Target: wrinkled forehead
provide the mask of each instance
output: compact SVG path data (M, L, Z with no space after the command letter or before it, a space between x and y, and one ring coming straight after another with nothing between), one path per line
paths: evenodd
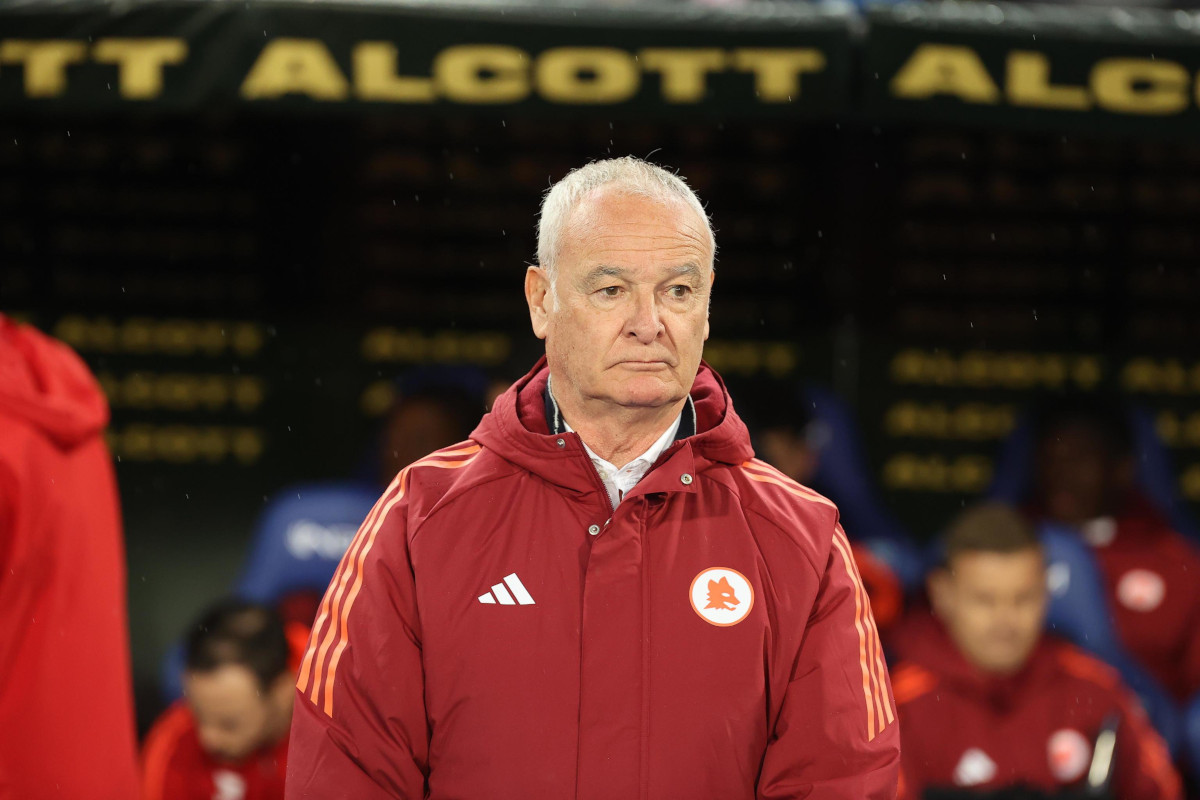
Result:
M681 256L687 255L705 271L712 270L714 256L712 239L707 222L694 208L681 198L658 198L628 191L619 186L602 186L583 196L567 217L560 244L560 253L572 252L579 255L591 250L627 246L635 248L651 246Z

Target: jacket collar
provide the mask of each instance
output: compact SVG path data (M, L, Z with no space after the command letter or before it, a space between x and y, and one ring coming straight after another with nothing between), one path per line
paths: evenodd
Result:
M546 387L544 393L544 402L547 425L551 434L557 435L568 431L567 425L560 412L558 404L553 395L550 378L547 378ZM685 405L680 418L680 423L673 441L680 441L696 434L697 428L697 421L694 401L690 395L686 399Z
M577 434L553 429L553 415L547 413L547 389L549 369L543 356L530 371L496 400L491 411L485 415L470 437L506 460L554 484L579 493L603 493L603 488ZM666 451L636 489L638 494L668 491L695 492L695 474L717 464L740 464L753 457L748 431L734 410L719 374L702 362L689 397L692 420Z

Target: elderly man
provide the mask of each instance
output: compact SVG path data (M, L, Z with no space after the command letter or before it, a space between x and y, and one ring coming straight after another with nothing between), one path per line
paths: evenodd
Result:
M546 357L499 399L468 441L431 454L402 470L367 518L327 591L299 677L287 786L288 798L630 799L893 798L900 764L894 706L871 612L834 505L753 457L748 435L716 374L701 362L713 277L714 239L702 205L682 180L653 165L627 158L594 163L568 174L545 198L539 229L538 266L529 268L524 285L535 335L545 340Z

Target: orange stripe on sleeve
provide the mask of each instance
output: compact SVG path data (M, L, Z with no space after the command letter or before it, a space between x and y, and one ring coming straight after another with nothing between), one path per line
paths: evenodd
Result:
M373 539L374 532L382 522L388 510L404 496L404 488L407 475L411 466L401 471L394 482L397 490L382 507L370 527L364 527L356 537L355 548L352 553L348 553L345 565L337 582L336 590L331 583L328 593L332 595L332 602L329 607L329 622L316 654L314 667L315 671L309 697L314 704L318 705L322 680L327 671L325 667L326 657L336 638L342 600L353 578L358 559L363 550ZM316 637L314 633L313 646L316 646Z
M439 451L404 468L393 481L388 491L372 511L376 520L366 522L360 529L350 550L346 555L326 594L314 631L310 647L316 653L312 658L306 657L305 662L316 670L310 692L306 680L301 691L309 692L310 699L314 704L318 704L322 672L326 657L338 634L338 625L341 618L341 607L346 590L353 577L356 560L369 539L373 539L373 531L382 522L382 517L403 494L403 482L405 477L413 468L424 465L466 463L457 461L447 462L437 460L453 453L476 454L481 448L477 444L447 452ZM321 627L328 620L328 625L322 638L320 634ZM399 493L390 498L386 496L394 490Z
M478 452L482 447L469 441L456 445L436 451L414 463L413 466L426 463L435 458L470 455Z
M885 714L889 725L894 719L892 701L888 694L887 688L886 669L883 664L882 657L883 650L874 616L870 607L869 596L867 592L856 563L853 559L853 549L845 532L840 524L835 524L835 536L840 536L843 543L847 550L851 555L851 562L858 585L864 597L865 615L867 626L870 632L874 656L872 662L874 679L877 696L882 695L882 707L880 731L885 726L881 721Z
M364 545L375 522L395 491L400 487L401 478L408 469L419 464L434 462L439 458L477 453L481 448L478 444L467 441L434 453L406 468L397 475L371 510L342 559L324 596L312 630L308 648L297 681L297 686L302 693L308 693L310 675L314 676L311 699L315 703L320 670L333 635L338 617L338 608L358 552Z
M382 510L371 530L365 544L356 557L353 570L354 580L352 587L330 631L338 631L338 642L324 674L324 685L323 702L318 703L318 688L322 682L318 679L314 683L311 698L329 717L333 715L333 689L338 665L348 642L348 628L349 614L363 585L365 560L373 545L376 537L391 510L405 495L409 475L415 467L427 467L443 469L458 469L471 462L480 448L475 447L466 458L455 461L439 461L426 459L415 463L401 472L399 479L399 492ZM317 663L324 664L323 653Z
M878 732L882 732L886 725L894 720L890 699L886 695L886 683L880 657L882 651L869 602L869 596L857 567L849 540L840 524L835 524L834 541L839 541L848 557L848 562L852 579L863 599L863 619L868 641L868 666L871 678L872 692L879 718Z
M371 525L388 497L400 483L396 478L373 507L360 527L346 552L343 556L325 593L310 635L308 648L303 660L296 687L303 693L308 691L308 683L324 625L331 618L331 603L335 593L335 588L344 578L348 565L353 562L354 552L363 545L364 533Z
M339 639L326 672L323 702L319 704L328 716L332 717L332 692L335 673L347 640L348 614L361 588L363 580L363 566L366 558L373 546L377 534L388 514L397 502L404 497L407 487L408 470L402 473L400 492L384 509L357 558L354 584L341 611L338 623L335 627L340 630ZM312 699L316 702L316 688Z
M744 464L744 471L747 477L759 482L773 484L781 487L795 496L834 508L837 508L831 501L814 493L805 492L801 486L790 481L786 482L769 474L751 469Z
M337 608L348 581L355 556L365 543L368 531L393 493L399 490L400 476L397 476L363 523L345 554L325 594L310 638L309 649L302 666L298 682L301 692L308 692L310 671L313 677L311 697L314 703L320 672L336 620Z
M812 489L801 484L770 464L756 458L743 463L743 467L764 476L772 477L793 489L800 495L831 506L833 503Z
M859 593L859 587L853 576L848 553L835 536L833 544L841 556L854 588L855 610L855 625L859 638L859 645L860 665L862 674L864 697L867 713L867 735L868 741L872 741L876 736L875 723L875 709L873 705L867 656L867 642L862 623L862 598Z
M880 638L870 608L868 595L850 551L850 544L841 525L836 525L833 542L840 555L854 588L856 609L855 625L860 641L860 664L864 680L864 697L868 713L868 742L872 739L895 719L892 699L887 690L886 669L883 664ZM798 483L764 462L754 459L742 464L746 476L755 481L777 485L795 496L835 508L832 502ZM878 728L875 721L878 713Z

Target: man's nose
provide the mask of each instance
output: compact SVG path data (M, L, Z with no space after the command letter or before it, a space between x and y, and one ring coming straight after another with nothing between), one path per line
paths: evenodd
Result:
M626 335L637 339L640 343L647 344L652 343L663 331L663 327L656 298L653 293L639 293L635 295L630 317L626 325Z

